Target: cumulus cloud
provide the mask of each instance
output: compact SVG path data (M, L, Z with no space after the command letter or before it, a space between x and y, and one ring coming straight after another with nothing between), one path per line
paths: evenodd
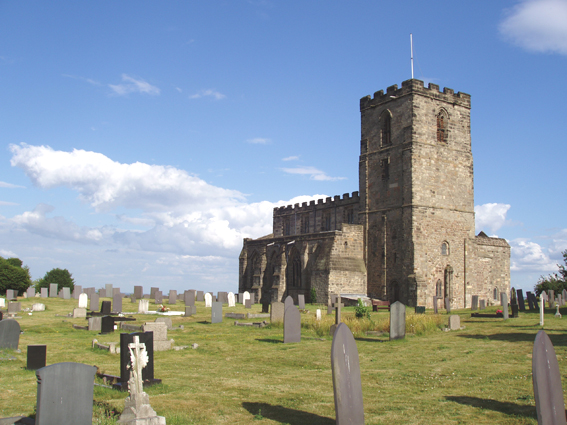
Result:
M552 260L542 247L537 243L525 239L519 238L509 242L511 246L511 271L536 271L542 273L547 273L557 270L556 261Z
M286 168L281 169L287 173L291 174L308 175L310 179L318 181L330 181L343 180L347 178L343 177L333 177L329 176L324 172L314 167L310 166L305 166L307 167Z
M271 143L271 139L267 138L255 138L251 139L248 139L247 142L251 144L269 144Z
M507 204L497 203L489 203L481 205L475 206L475 223L476 231L478 232L485 229L490 229L490 231L494 233L506 223L506 215L511 206Z
M567 54L567 0L526 0L506 11L506 17L500 24L499 29L502 35L511 42L529 51Z
M139 78L137 79L126 74L122 74L122 79L123 83L115 85L109 83L108 85L113 91L116 95L125 95L131 93L143 93L151 95L159 95L161 91L158 87L153 86L144 80Z
M226 97L225 95L213 89L205 89L207 90L202 90L190 96L191 99L196 99L204 97L212 97L216 100L218 100L222 99Z
M0 256L6 258L10 258L17 257L17 255L13 252L9 250L0 249Z

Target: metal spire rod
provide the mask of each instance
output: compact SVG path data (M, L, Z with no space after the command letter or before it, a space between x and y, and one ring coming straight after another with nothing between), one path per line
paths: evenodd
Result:
M410 39L411 57L411 77L413 80L414 76L413 59L413 44L412 33L410 33Z

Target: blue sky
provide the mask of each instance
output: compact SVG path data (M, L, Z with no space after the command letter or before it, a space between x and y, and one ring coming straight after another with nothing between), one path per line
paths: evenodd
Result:
M243 237L258 237L271 232L272 207L358 190L358 160L360 141L359 98L411 78L409 34L414 33L415 78L471 94L477 230L508 239L512 247L512 286L531 289L540 275L553 272L567 246L566 199L564 192L564 162L567 34L567 0L467 2L375 1L211 1L201 2L109 2L0 2L0 256L19 256L37 279L54 267L67 268L84 288L112 283L127 292L137 285L176 289L237 290L238 259Z

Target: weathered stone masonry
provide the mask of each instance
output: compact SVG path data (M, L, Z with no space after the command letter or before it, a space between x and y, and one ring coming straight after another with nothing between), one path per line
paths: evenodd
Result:
M359 160L359 192L331 198L274 209L273 234L255 240L245 239L240 259L239 290L253 291L262 301L281 300L288 295L309 294L311 287L315 289L318 301L326 301L331 293L352 294L366 294L372 297L431 307L434 295L449 297L454 308L469 306L473 294L492 301L495 293L510 290L510 248L505 240L487 237L483 232L475 237L473 167L470 132L470 96L445 88L441 93L438 86L430 83L426 89L420 80L407 80L400 88L396 85L361 99L361 154Z

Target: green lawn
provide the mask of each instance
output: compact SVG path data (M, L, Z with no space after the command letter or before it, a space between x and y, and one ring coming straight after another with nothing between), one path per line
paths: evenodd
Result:
M153 408L170 424L334 424L334 406L330 362L331 339L322 327L313 326L316 306L307 305L308 313L303 314L302 343L283 345L283 330L281 326L270 326L262 329L234 326L234 320L225 318L222 324L210 325L210 309L197 302L197 315L192 317L172 317L174 326L184 324L184 330L170 331L168 335L178 345L198 344L199 348L155 353L155 377L163 380L163 384L147 389ZM535 336L539 328L539 313L521 313L517 319L471 319L468 310L457 311L465 329L446 333L431 325L421 335L408 335L405 340L389 342L387 335L367 336L364 329L355 332L360 359L366 424L537 424L531 378L531 355ZM47 364L72 361L95 365L104 373L119 375L119 357L91 347L92 340L120 342L118 333L102 336L93 332L73 329L72 324L86 325L86 320L55 316L69 313L78 303L74 300L48 299L20 300L25 309L35 302L44 302L48 310L30 315L22 311L18 320L24 333L20 337L20 353L5 350L0 353L0 417L32 414L35 408L37 385L34 371L26 371L26 346L32 344L47 344ZM544 327L555 347L562 376L567 372L567 319L556 319L549 309ZM120 412L124 406L125 393L95 386L95 423L108 424L115 422L104 418L104 412ZM377 329L384 329L388 316L387 312L371 313ZM447 323L447 315L439 315L439 320L428 310L425 321ZM408 308L408 328L423 321ZM137 311L137 305L123 299L124 310ZM135 315L138 323L155 320L155 316ZM343 318L351 323L354 310L343 309ZM323 313L326 327L333 322L325 307ZM241 305L234 308L224 308L224 312L245 312ZM183 310L183 303L177 303L172 310ZM251 312L260 313L260 306L256 305Z

